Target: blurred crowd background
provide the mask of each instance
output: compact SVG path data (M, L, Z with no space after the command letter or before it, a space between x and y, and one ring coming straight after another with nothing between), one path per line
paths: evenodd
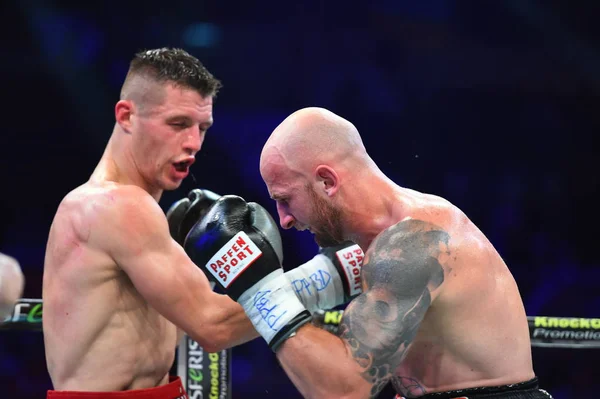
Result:
M303 1L126 1L6 0L0 7L0 69L3 103L0 145L0 250L20 260L27 280L24 297L40 298L46 238L55 211L63 196L88 178L101 155L114 125L114 106L131 57L139 50L166 46L181 47L198 57L224 85L214 105L214 123L189 177L177 191L165 194L160 204L165 209L192 188L201 186L222 194L238 194L277 213L258 172L259 151L273 128L290 113L305 106L323 106L353 122L361 133L368 151L387 175L401 185L445 197L464 210L497 247L518 282L528 315L600 317L598 241L598 129L600 125L600 56L599 3L552 0L454 1L447 0ZM42 398L51 386L45 365L42 333L2 331L0 335L0 398ZM542 385L558 399L598 397L598 350L533 348L534 366ZM233 349L233 397L301 398L262 339ZM309 232L282 231L287 269L311 259L318 248ZM388 389L380 397L392 397Z

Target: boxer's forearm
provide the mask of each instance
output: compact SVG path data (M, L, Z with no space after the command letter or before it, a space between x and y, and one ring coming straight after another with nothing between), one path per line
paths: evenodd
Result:
M228 297L222 296L231 302L231 310L227 322L228 327L224 329L229 331L228 337L223 347L228 348L239 345L260 337L260 336L246 314L243 308L238 303L233 301Z
M371 385L361 377L359 366L351 356L343 340L336 336L311 325L306 325L297 331L297 335L285 341L277 352L277 357L290 379L305 398L317 398L322 399L335 398L354 399L370 397Z
M213 293L210 300L200 312L195 312L196 316L196 326L195 331L188 331L188 335L193 339L206 345L205 349L209 352L215 352L242 344L259 337L259 335L252 324L241 306L226 295Z

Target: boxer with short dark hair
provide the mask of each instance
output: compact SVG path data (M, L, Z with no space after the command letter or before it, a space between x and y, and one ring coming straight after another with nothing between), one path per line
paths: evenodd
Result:
M19 263L17 260L7 255L0 253L0 322L2 322L6 316L10 315L16 302L22 296L25 280L25 279Z
M217 254L232 240L241 240L254 250L256 261L239 266L234 281L225 287L229 295L241 304L259 332L275 352L279 361L299 391L307 398L374 398L389 381L393 384L400 397L415 398L549 398L549 394L539 388L533 368L527 318L517 285L506 264L485 236L462 211L445 199L398 186L381 171L367 153L357 130L350 122L324 109L308 108L293 113L278 126L267 141L261 154L260 171L271 196L276 200L281 227L312 231L319 246L327 246L347 240L355 241L366 253L362 273L362 292L348 304L342 316L339 337L311 325L309 312L288 286L270 244L276 240L277 229L258 215L267 212L258 205L233 196L219 199L202 222L194 226L189 236L206 235L212 240L202 240L196 250L205 252L205 258Z
M213 120L213 100L221 84L198 60L183 50L164 48L138 52L132 60L115 109L116 123L102 158L88 181L67 194L59 205L49 233L44 269L43 288L44 313L43 326L47 364L54 390L48 392L48 397L93 398L125 397L124 391L137 398L179 398L185 395L178 379L169 377L178 339L177 326L211 353L258 337L256 332L239 305L225 295L214 293L205 275L185 253L178 241L181 237L171 236L167 218L158 203L164 190L175 190L187 175ZM199 202L192 207L196 217L201 218L201 207L211 206L209 202Z
M204 274L195 264L202 265L202 258L189 257L182 248L184 242L193 246L199 235L186 239L189 230L220 196L210 191L197 189L172 205L165 216L158 204L163 191L176 189L186 176L212 122L212 101L221 85L196 58L179 49L155 49L135 54L115 108L116 123L102 158L88 181L65 196L59 206L50 230L45 259L43 289L44 310L43 327L47 364L54 390L48 391L48 397L125 397L123 391L136 398L177 397L184 395L180 380L169 376L178 340L178 327L210 353L259 337L242 308L227 296L215 293ZM310 309L335 306L357 294L354 285L349 292L344 270L326 255L317 255L314 260L291 271L291 281L300 281L302 288L294 294ZM312 280L312 276L327 276L331 279Z

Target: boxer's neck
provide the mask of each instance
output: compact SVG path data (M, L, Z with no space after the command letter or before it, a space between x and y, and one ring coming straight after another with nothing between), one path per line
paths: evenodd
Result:
M89 180L100 183L106 181L127 185L134 185L139 187L146 191L158 202L163 192L162 188L155 187L148 182L139 171L134 161L131 145L131 140L129 135L121 134L116 129L111 136L101 159Z
M345 227L348 239L356 243L365 251L379 233L409 216L409 210L410 206L405 197L404 189L396 184L381 172L377 171L376 173L371 173L356 180L352 185L352 192L348 195L344 206L346 210Z

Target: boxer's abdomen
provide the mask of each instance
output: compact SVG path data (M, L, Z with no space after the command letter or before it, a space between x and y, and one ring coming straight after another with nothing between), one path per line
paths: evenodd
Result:
M151 387L167 382L166 376L173 362L176 343L176 327L151 308L135 289L130 280L108 255L97 250L72 230L72 224L57 218L51 230L45 264L43 293L44 307L43 327L47 362L54 389L59 390L113 391Z

